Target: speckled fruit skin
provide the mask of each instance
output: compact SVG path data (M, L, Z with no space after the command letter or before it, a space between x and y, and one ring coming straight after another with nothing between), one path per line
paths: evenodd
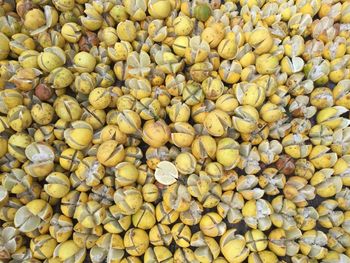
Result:
M40 100L44 101L48 101L53 95L53 90L51 88L44 84L40 84L35 87L35 94Z

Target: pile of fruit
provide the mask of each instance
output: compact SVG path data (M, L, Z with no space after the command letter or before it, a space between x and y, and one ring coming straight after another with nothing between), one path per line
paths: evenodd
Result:
M350 263L350 0L193 0L0 0L0 262L92 263L226 263L274 263L281 262L304 263Z

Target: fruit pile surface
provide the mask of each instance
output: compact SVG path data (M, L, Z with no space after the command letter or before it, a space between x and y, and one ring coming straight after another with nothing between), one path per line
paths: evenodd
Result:
M350 263L350 0L95 0L0 0L0 261L14 263L80 263L84 262L101 263L279 263Z

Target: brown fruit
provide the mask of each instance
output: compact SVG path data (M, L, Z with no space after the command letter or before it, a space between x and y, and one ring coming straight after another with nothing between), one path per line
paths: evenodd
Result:
M35 90L35 94L41 101L45 101L49 100L52 96L53 95L53 91L50 87L45 84L40 84L36 86Z
M284 174L286 175L290 175L294 173L295 167L295 162L293 158L292 158L288 155L281 155L279 159L277 160L276 164L276 168Z
M79 44L80 50L83 51L89 52L92 47L94 46L98 46L99 42L99 40L96 33L90 31L86 31L84 36L81 37L78 44Z

